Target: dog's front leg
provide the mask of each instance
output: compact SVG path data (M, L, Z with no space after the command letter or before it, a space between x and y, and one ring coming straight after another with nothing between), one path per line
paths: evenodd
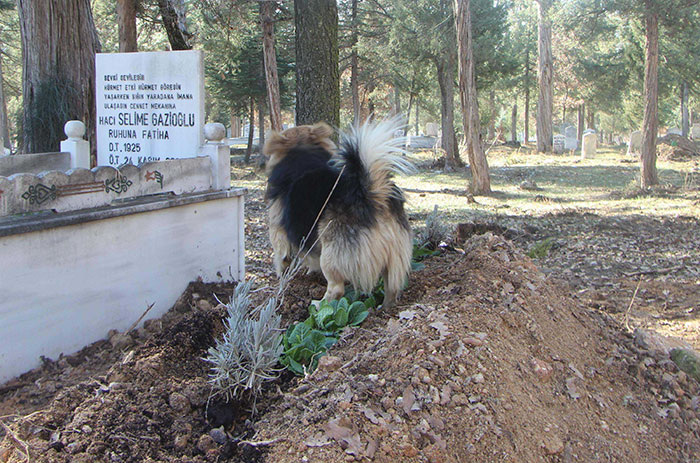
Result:
M322 265L322 272L327 281L327 289L324 295L323 299L330 301L339 299L344 296L345 280L340 272L333 268L329 268Z

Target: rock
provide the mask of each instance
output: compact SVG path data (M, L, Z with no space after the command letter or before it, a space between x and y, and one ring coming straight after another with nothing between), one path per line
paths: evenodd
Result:
M179 414L184 415L190 412L191 408L191 404L188 398L184 395L178 392L172 392L169 397L169 403L173 410Z
M77 442L74 442L70 443L65 446L65 450L70 454L76 454L82 452L84 448L82 443Z
M196 444L197 449L203 453L207 453L209 450L216 449L217 445L216 443L209 434L204 434L198 439L197 446Z
M467 396L464 394L459 393L461 394L455 394L452 398L452 403L457 406L460 406L469 404L469 400Z
M228 439L227 435L224 431L223 426L222 426L218 428L214 428L210 430L209 435L216 443L222 445L226 443Z
M482 373L478 373L472 376L472 381L477 384L480 384L484 382L484 376Z
M546 434L543 439L542 446L546 455L557 455L563 452L564 448L564 443L557 435L553 434Z
M205 299L200 299L197 303L197 308L203 311L208 311L212 309L212 306L210 302Z
M429 463L442 463L448 460L447 456L442 448L435 444L431 444L423 450L423 455L428 458Z
M175 448L179 449L183 449L187 447L189 440L189 435L186 434L175 436L174 443Z
M339 369L342 365L342 360L340 357L328 355L324 355L319 359L318 366L317 370L329 372L335 371Z
M672 360L673 360L680 370L700 383L700 356L693 349L687 349L677 348L670 351Z
M527 179L520 183L519 188L523 190L530 191L536 191L541 189L538 186L535 181Z
M539 380L545 382L550 380L552 376L553 372L553 368L550 364L546 362L536 358L531 358L530 364L534 374L536 375Z

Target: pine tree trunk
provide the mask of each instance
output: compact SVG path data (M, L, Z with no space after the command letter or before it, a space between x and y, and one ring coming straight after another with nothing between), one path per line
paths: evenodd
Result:
M353 124L357 125L360 121L360 113L359 80L358 76L359 70L359 62L357 50L358 34L357 30L358 26L357 21L357 10L358 0L352 0L351 13L351 44L352 48L351 55L351 70L350 81L352 97L353 113Z
M12 145L9 130L9 121L7 111L7 107L4 89L4 76L2 68L2 56L0 56L0 138L2 139L2 143L0 146L0 155L4 154L2 151L7 148L12 153Z
M321 121L337 127L340 123L340 94L338 62L338 14L336 0L294 0L296 35L296 116L298 125L315 123Z
M193 49L190 40L193 35L188 32L186 27L185 8L183 0L158 0L158 4L163 24L172 50L186 50Z
M537 136L537 148L538 152L551 152L553 131L552 125L553 111L553 92L552 87L553 69L551 35L552 31L551 20L549 16L549 10L551 6L552 0L538 0L538 34L539 52L538 57L539 65L538 69L539 91L537 110L537 124L536 128Z
M137 44L136 12L137 4L137 0L117 0L118 29L119 43L119 52L134 52L138 51Z
M460 94L466 143L472 177L472 182L470 187L472 194L485 194L491 192L488 165L480 137L480 126L478 101L474 70L473 48L470 4L470 0L455 0L455 14L459 59L459 80Z
M641 187L646 188L659 183L656 165L656 144L658 125L658 44L659 35L658 24L658 13L652 12L653 6L651 0L646 0L647 12L645 20L646 35L644 92L645 100L645 108L643 122L641 156Z
M525 83L524 124L524 143L528 144L529 138L529 121L530 99L530 71L529 52L529 48L526 52L525 69L525 74L524 79Z
M401 103L400 92L397 86L395 85L394 84L393 89L394 100L393 115L397 115L401 114Z
M282 126L281 105L275 46L274 23L274 14L277 7L277 2L273 0L264 0L259 2L259 11L262 30L262 35L265 77L270 113L271 129L275 131L282 131Z
M442 147L445 152L445 170L451 170L457 169L462 164L457 151L456 137L454 129L454 83L453 78L454 72L454 57L451 53L447 53L447 56L443 56L436 58L436 66L441 98L441 111Z
M493 140L495 137L496 112L495 97L495 91L491 90L489 94L489 116L488 137L487 135L488 140Z
M683 81L681 91L681 108L682 130L682 136L688 138L690 133L689 115L688 108L688 96L689 90L687 81Z
M69 119L80 119L86 124L88 137L92 144L94 153L95 126L95 53L100 51L100 44L94 24L89 0L45 0L41 2L30 0L17 0L22 43L23 71L23 151L28 153L58 151L60 142L64 137L63 126Z
M264 97L260 97L257 102L258 108L258 127L259 131L258 144L258 152L261 152L265 142L265 114L266 110Z
M512 110L511 125L511 140L514 145L517 141L517 101L513 106Z
M244 162L249 163L252 152L254 139L254 131L255 123L254 125L255 107L255 100L251 96L250 101L250 108L248 121L249 123L249 131L247 143L247 147L244 158Z
M587 124L587 128L595 130L595 113L592 107L589 107L588 113L587 116L588 120Z
M585 129L585 103L581 103L578 109L577 126L577 137L580 147L582 144L583 133Z
M417 136L421 135L420 134L419 127L419 111L420 103L418 99L416 101L415 121L415 131Z

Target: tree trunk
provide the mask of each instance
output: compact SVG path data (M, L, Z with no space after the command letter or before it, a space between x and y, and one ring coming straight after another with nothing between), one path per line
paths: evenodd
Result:
M265 114L266 110L265 105L265 98L262 97L257 100L258 110L258 128L259 132L258 143L258 152L261 152L265 142Z
M255 123L254 125L255 107L255 100L251 96L250 101L250 109L248 121L249 123L249 132L248 136L247 147L244 158L244 163L249 163L253 147L254 135L254 131Z
M340 125L340 94L338 62L338 15L336 0L294 0L296 35L296 116L298 125L311 124L322 121L336 127Z
M511 125L511 141L514 143L518 142L517 141L517 101L513 106L512 110Z
M454 57L451 52L446 55L436 58L436 65L441 97L441 111L442 147L445 152L445 170L453 170L461 166L462 164L457 151L456 137L454 129L454 83L453 79L454 63Z
M690 129L688 107L688 96L689 90L687 81L683 81L682 85L681 94L681 108L682 130L682 136L688 138L690 133Z
M413 108L414 100L414 95L412 92L409 94L409 98L408 107L406 113L406 122L405 120L406 128L406 135L410 129L410 122L411 112Z
M641 187L646 188L659 183L656 165L656 144L658 125L658 43L659 36L658 25L658 13L652 12L653 5L651 0L646 0L647 11L645 21L646 34L644 91L645 101L645 108L643 122L641 156Z
M394 103L393 112L396 116L397 115L401 114L401 105L400 92L397 86L395 84L393 87Z
M577 127L577 137L580 146L582 145L583 133L585 129L585 103L581 103L578 108Z
M117 0L118 29L119 43L119 52L134 52L138 51L137 44L136 14L137 0Z
M187 31L184 0L158 0L158 4L161 16L168 38L172 50L188 50L193 48L190 42L192 34Z
M488 137L487 135L488 140L493 140L495 137L496 110L495 99L495 91L491 90L489 94L489 116Z
M588 113L587 116L588 120L587 124L587 128L595 130L595 113L592 107L589 107Z
M375 85L373 81L370 81L367 85L366 92L368 96L367 95L368 113L371 118L374 114L375 107L374 102L371 96L372 93L375 88Z
M0 54L0 138L2 139L2 143L0 146L0 155L4 154L4 149L8 149L12 153L12 145L9 130L9 120L8 118L6 101L4 89L4 76L2 68L2 57Z
M358 0L352 0L351 11L351 37L350 78L350 82L352 97L353 119L353 124L356 125L360 123L360 108L359 85L359 81L358 77L359 67L357 48L358 37L357 26L357 12Z
M231 138L238 138L240 135L241 118L240 117L233 114L231 114L230 117L230 133Z
M537 136L537 148L538 152L551 152L553 131L552 126L553 96L552 89L553 67L551 37L552 29L551 20L549 16L549 10L551 6L552 0L538 0L538 34L539 52L538 57L539 65L538 69L539 91L537 110L537 124L536 128Z
M84 121L94 152L95 126L95 53L100 51L100 44L94 24L89 0L47 0L40 2L29 0L17 0L22 44L23 66L23 151L30 153L35 152L58 151L60 142L64 138L63 127L68 120L77 119Z
M419 108L420 106L419 101L420 100L416 99L416 103L415 120L415 131L417 136L421 135L420 134L419 127Z
M525 91L524 124L524 143L527 143L529 140L529 121L530 99L530 77L529 48L526 52L525 69L525 75L524 79L525 83Z
M278 132L282 130L282 121L280 95L275 46L274 23L274 14L277 7L277 2L272 0L264 0L259 2L259 11L262 30L263 51L264 59L265 77L270 113L271 129Z
M480 124L477 91L475 82L470 4L470 0L455 0L455 14L459 59L459 78L460 98L462 110L466 144L472 176L472 182L470 187L472 194L485 194L491 192L488 165L483 147L480 138Z

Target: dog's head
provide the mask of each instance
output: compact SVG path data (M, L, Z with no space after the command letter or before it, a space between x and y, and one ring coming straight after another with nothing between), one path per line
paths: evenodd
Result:
M282 132L272 132L266 142L263 148L263 153L269 158L266 167L268 172L278 163L282 160L289 150L294 147L300 145L317 145L322 147L331 153L337 148L331 138L333 131L330 126L322 122L312 125L305 125L294 127L287 129Z

